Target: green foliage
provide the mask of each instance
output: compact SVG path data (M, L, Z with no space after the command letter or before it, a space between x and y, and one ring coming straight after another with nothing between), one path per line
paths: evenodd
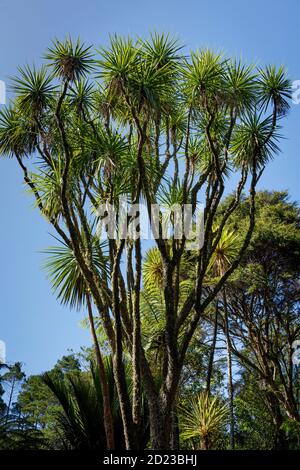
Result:
M284 115L289 108L289 104L288 100L292 97L289 88L290 84L285 74L284 66L280 66L277 70L274 65L270 66L267 66L265 70L260 68L260 74L259 83L261 87L260 96L260 103L263 107L267 108L271 101L275 104L277 108L280 115Z
M224 76L226 64L226 61L221 54L216 54L212 51L207 49L191 53L191 62L186 61L186 68L183 72L186 80L186 86L185 91L188 101L196 107L204 107L206 100L213 106L216 105L218 99L221 99L221 92L224 82Z
M49 247L46 251L48 258L44 263L44 267L51 281L52 287L55 292L57 291L57 297L63 304L67 304L74 308L80 309L79 308L86 303L86 296L88 292L84 278L79 268L73 252L65 243L61 242L60 246L53 247ZM100 250L99 249L98 240L95 238L93 254L95 264L101 273L106 272L106 265L107 259L105 256L99 257ZM105 243L103 243L101 248L105 248Z
M259 167L263 166L279 152L278 142L280 138L278 132L272 133L274 125L272 116L270 116L262 120L261 115L253 114L242 119L240 124L237 126L231 146L231 151L235 156L234 163L241 168L245 164L250 166L253 161L253 156L257 154L257 150L259 149L259 154L257 162ZM268 137L272 134L272 138Z
M162 286L163 270L162 260L158 249L155 247L148 250L146 254L143 266L143 280L146 288L149 286L160 287Z
M236 434L238 448L269 450L276 448L276 429L267 405L267 396L256 377L250 374L243 374L243 380L239 385L238 392L234 402L237 427Z
M227 423L229 414L227 405L221 402L218 397L209 397L206 393L202 393L197 397L190 400L190 405L182 409L181 425L182 431L181 435L184 440L192 439L196 439L200 441L200 448L207 450L211 449L214 445L214 441L218 438L222 430Z
M290 201L287 192L274 192L262 191L257 193L256 212L256 225L248 251L249 260L267 267L271 268L276 266L283 271L286 270L292 274L298 273L300 250L300 235L299 231L300 223L300 216L298 204ZM231 228L239 233L242 238L246 230L244 222L249 205L249 199L244 199L243 203L234 215L230 217L229 222ZM230 196L224 203L222 210L226 210L226 205L230 200Z
M231 264L235 258L238 251L239 245L238 235L233 231L226 228L222 232L221 236L212 255L209 265L207 269L208 275L214 279L219 277L223 275ZM210 279L207 280L210 282Z
M11 106L0 110L0 149L1 153L11 157L15 155L21 156L30 155L33 151L36 138L36 130L33 124L26 119L26 118L16 111L14 107Z
M31 68L27 66L23 68L19 68L19 76L14 78L10 89L15 92L19 111L24 114L37 117L49 106L53 99L53 95L56 89L52 82L53 77L47 74L46 68L36 69L35 66Z
M45 58L49 61L49 65L52 69L54 74L65 81L71 81L78 80L87 73L92 70L93 64L91 49L91 47L85 47L81 42L79 38L74 42L69 36L64 42L57 39L53 42L52 47L48 48Z
M0 450L32 450L45 449L46 445L41 432L30 426L26 421L19 418L15 416L11 416L7 417L0 417Z
M17 405L20 411L21 415L29 424L33 429L37 429L41 432L47 446L54 447L60 445L55 426L55 421L57 413L61 412L61 405L50 390L43 381L41 375L30 375L22 385L17 401ZM63 380L71 375L80 373L81 367L77 358L73 354L62 357L48 373L54 380Z

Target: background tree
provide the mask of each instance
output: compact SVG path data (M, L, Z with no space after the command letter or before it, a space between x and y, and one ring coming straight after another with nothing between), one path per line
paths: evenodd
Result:
M276 433L277 446L287 446L283 430L284 423L287 419L294 423L294 430L299 429L299 391L298 370L292 359L293 351L293 342L299 338L300 331L299 324L299 233L299 208L295 203L289 202L287 194L276 192L272 193L262 192L258 194L257 211L257 222L252 241L242 266L238 269L226 288L228 295L227 309L229 318L230 346L232 352L244 368L249 371L251 380L258 385L274 424ZM246 199L233 222L239 231L243 231L243 209L249 203Z
M2 416L6 408L6 407L5 403L3 399L3 394L4 396L5 391L2 384L2 377L0 374L0 415Z
M61 409L59 402L44 383L42 379L42 375L30 375L23 383L17 399L17 406L20 412L21 417L29 423L33 429L39 430L50 447L54 447L60 444L54 424L56 415ZM62 380L73 374L80 372L82 368L78 358L73 354L62 357L48 373L53 379Z
M14 400L17 396L20 386L22 382L25 378L25 374L22 370L22 364L19 362L17 362L10 367L9 371L2 375L2 380L5 385L5 389L8 396L8 401L6 411L6 419L8 423L11 408Z

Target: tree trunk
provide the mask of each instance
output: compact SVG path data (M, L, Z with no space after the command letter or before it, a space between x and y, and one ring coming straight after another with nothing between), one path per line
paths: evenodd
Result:
M172 417L170 413L166 413L164 410L158 409L160 405L156 404L156 409L152 406L151 408L149 405L150 423L150 431L151 449L156 450L170 450L172 445Z
M97 363L99 369L99 373L101 385L103 401L104 425L106 437L107 447L108 450L112 450L115 448L114 433L114 426L111 409L109 390L105 369L102 357L95 328L94 320L92 310L91 303L89 295L87 295L87 303L89 320L91 332L94 344L95 351Z
M210 450L211 446L211 441L208 435L205 435L200 441L200 449L203 450Z
M141 421L141 379L140 360L141 338L140 309L140 300L141 278L141 242L138 238L135 243L135 269L136 273L134 285L133 308L133 330L132 353L132 385L133 389L132 396L132 418L138 433Z
M113 262L112 281L112 308L115 321L115 348L113 352L113 368L114 378L117 390L121 414L122 418L123 428L126 450L133 450L134 438L135 431L133 427L132 414L130 399L127 388L126 379L123 361L123 328L120 309L119 286L119 273L121 256L126 241L122 239L119 246L116 251Z
M171 422L171 428L170 445L170 449L173 450L179 450L179 435L178 416L176 411L176 407L174 406L173 408Z
M8 407L7 408L6 419L6 423L7 425L8 421L12 399L14 391L15 383L15 378L14 376L12 383L11 389L9 397Z
M232 360L230 344L230 337L228 319L228 309L226 293L225 287L223 290L224 316L225 326L226 343L227 349L227 357L228 379L228 392L230 412L230 446L233 451L235 447L235 433L234 410L234 396L233 389L232 366Z
M215 315L214 326L213 337L210 356L209 359L206 388L207 394L210 395L211 387L211 381L213 370L213 366L215 350L217 338L217 333L218 327L217 323L218 319L218 303L216 304Z
M178 419L175 411L176 395L176 387L167 394L162 393L158 396L149 395L147 385L145 381L145 386L147 393L147 397L149 408L150 432L151 449L162 450L168 450L172 449L175 450L179 448L179 440Z
M287 440L284 432L281 428L283 422L283 418L280 409L280 405L276 396L272 391L266 391L267 403L272 419L275 429L275 442L274 449L278 450L282 450L287 449Z

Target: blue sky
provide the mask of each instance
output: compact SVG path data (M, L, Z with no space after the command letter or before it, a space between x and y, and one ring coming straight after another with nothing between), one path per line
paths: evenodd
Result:
M40 63L42 54L54 37L63 38L68 34L81 37L86 43L98 46L107 43L109 34L146 35L151 31L166 31L177 36L188 50L207 46L233 56L262 65L272 63L285 64L292 80L300 79L299 34L300 3L296 0L281 2L277 0L253 0L249 2L238 0L184 0L152 0L148 2L133 0L84 0L0 0L0 80L8 81L8 77L16 73L18 65ZM39 251L50 245L49 226L33 208L33 202L24 192L21 175L14 161L1 159L0 210L1 223L0 240L0 338L7 344L7 357L10 362L19 360L23 362L27 373L37 373L48 369L70 348L76 351L82 345L90 345L89 334L78 325L82 315L59 306L51 292L48 282L41 268L43 256ZM268 167L260 186L269 189L289 189L292 199L300 201L299 175L300 121L300 106L293 105L283 131L286 138L281 145L282 154Z

